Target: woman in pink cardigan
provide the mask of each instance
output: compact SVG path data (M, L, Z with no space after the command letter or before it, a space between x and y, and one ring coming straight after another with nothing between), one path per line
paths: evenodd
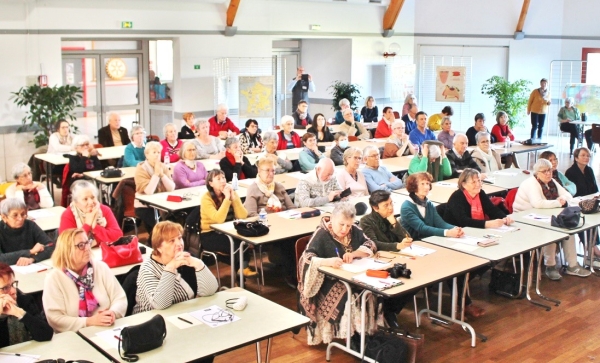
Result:
M203 163L195 160L197 155L195 144L191 141L185 141L179 152L179 162L175 165L173 173L173 180L175 184L175 189L179 189L205 185L207 173Z

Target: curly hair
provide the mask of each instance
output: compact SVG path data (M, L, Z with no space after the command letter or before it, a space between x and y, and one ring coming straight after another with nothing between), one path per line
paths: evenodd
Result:
M418 189L418 185L422 180L426 180L430 183L434 182L433 181L433 176L430 174L426 172L421 172L412 174L407 178L406 183L406 188L409 193L416 193Z

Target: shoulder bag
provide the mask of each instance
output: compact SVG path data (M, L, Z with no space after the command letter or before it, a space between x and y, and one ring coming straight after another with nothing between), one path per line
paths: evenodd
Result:
M106 263L111 268L139 263L143 262L143 258L138 246L138 237L133 235L129 236L124 236L118 239L117 241L108 243L100 243L100 247L102 252L102 261Z
M126 327L121 330L118 348L119 356L128 362L135 362L139 360L137 354L146 352L162 346L164 340L166 336L166 326L164 318L159 313L148 321L138 325L130 326ZM120 353L122 348L123 354Z
M257 237L265 235L269 233L269 227L259 221L255 221L251 222L241 220L239 221L234 221L234 226L238 234L242 236L249 237Z

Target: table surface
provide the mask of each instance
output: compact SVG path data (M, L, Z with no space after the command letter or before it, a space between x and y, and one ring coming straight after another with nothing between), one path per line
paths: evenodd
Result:
M195 187L179 189L169 192L156 193L151 195L137 194L136 192L136 199L152 207L171 212L195 207L200 205L200 201L203 195L207 190L206 186L199 186ZM167 201L168 195L189 196L189 200L184 200L181 202L173 202ZM236 191L242 200L246 197L246 188L240 187Z
M458 178L455 178L433 183L433 188L428 194L427 198L433 202L442 203L446 203L454 191L455 192L458 188ZM483 183L482 188L488 195L505 191L505 189L497 186L487 184ZM395 193L406 195L409 194L406 188L402 188L392 191Z
M44 231L48 231L53 230L59 228L61 216L65 208L61 206L56 206L54 207L41 209L28 212L28 216Z
M522 182L531 177L531 174L526 174L520 169L512 168L495 171L486 176L493 179L493 183L490 185L506 189L518 188Z
M498 246L480 247L468 245L453 241L446 237L433 236L424 239L424 241L443 247L489 260L494 262L532 250L568 238L567 234L515 222L512 226L520 229L515 231L502 233L488 229L480 229L468 227L464 228L466 235L476 237L482 237L488 234L500 235Z
M6 347L0 349L0 352L7 353L14 353L34 355L40 355L39 360L48 359L56 359L61 358L66 361L73 360L83 359L97 363L102 362L111 362L106 357L74 332L69 331L54 335L51 341L44 342L30 341Z
M98 182L98 183L107 184L117 183L125 179L129 178L133 178L135 174L136 167L123 167L119 169L123 172L123 176L116 178L105 178L100 175L103 170L85 172L83 173L86 178L92 179Z
M549 209L531 209L515 213L511 216L515 221L524 224L536 226L541 228L560 232L573 235L579 232L584 231L597 226L600 226L600 213L592 214L582 214L585 218L585 224L578 228L572 229L568 229L551 226L551 223L547 223L542 220L538 220L526 218L527 215L532 214L548 216L557 216L564 208L551 208Z
M406 195L391 193L391 198L393 202L393 209L396 216L400 215L400 210L402 205L406 200L410 200L410 196ZM372 209L369 203L369 196L362 196L350 200L351 203L356 204L362 202L366 204L368 208L367 212L363 215L358 215L354 218L358 221L364 216L371 213ZM326 204L315 208L327 213L331 213L335 207L335 203L328 203Z
M404 285L402 285L381 291L353 282L352 278L356 273L330 267L320 267L319 270L328 275L370 290L379 295L388 296L399 295L421 289L425 286L457 276L485 265L489 264L488 260L473 256L446 248L434 245L421 241L416 241L415 244L421 246L434 249L435 252L422 257L417 257L413 260L405 256L395 255L394 263L405 263L412 272L410 279L400 278ZM393 254L387 252L382 252L385 256Z
M199 298L176 304L164 310L155 310L134 315L117 320L113 328L139 324L147 321L155 315L160 314L165 318L167 333L163 346L148 352L139 354L140 362L183 362L223 353L272 337L307 324L309 319L295 312L246 290L237 288L219 292L212 296ZM242 296L247 297L248 303L246 308L242 311L232 311L240 320L214 328L201 324L181 330L170 321L169 317L184 315L186 320L198 321L187 313L216 305L222 308L226 308L226 300ZM121 361L116 350L95 334L108 329L104 327L86 327L78 333L117 360Z
M99 156L97 157L101 160L117 159L121 158L124 154L125 146L116 146L112 147L106 147L98 148ZM35 154L35 158L39 159L54 165L65 165L68 163L68 159L62 156L68 153L45 153L43 154Z

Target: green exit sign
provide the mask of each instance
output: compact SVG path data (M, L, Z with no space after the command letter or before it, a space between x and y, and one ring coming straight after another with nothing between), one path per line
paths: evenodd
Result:
M133 22L129 21L122 21L121 26L124 29L129 29L133 28Z
M194 69L196 70L200 70L201 69L201 65L194 65Z

